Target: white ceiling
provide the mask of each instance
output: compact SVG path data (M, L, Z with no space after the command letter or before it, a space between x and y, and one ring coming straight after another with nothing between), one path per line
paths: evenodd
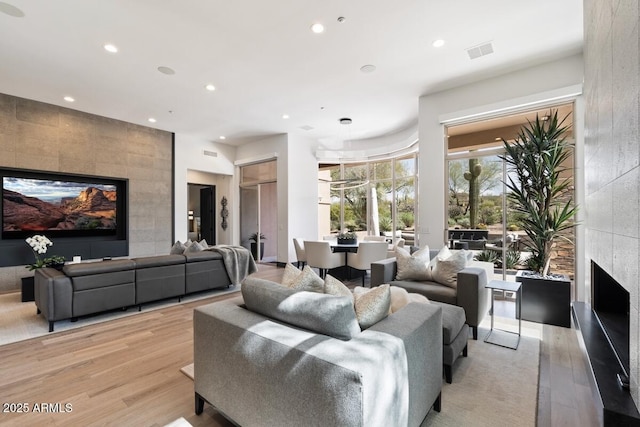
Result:
M394 133L417 123L418 96L580 52L582 48L582 0L233 0L0 0L0 12L10 4L25 13L23 18L0 13L0 92L213 141L225 134L225 143L240 144L260 136L281 133L300 134L331 145L336 138L356 140ZM465 49L491 41L495 53L470 61ZM323 34L313 34L309 27L319 21L327 28ZM105 43L115 43L120 52L111 55L102 48ZM378 67L373 73L362 73L359 68L368 63ZM158 72L159 65L173 68L176 73L170 76ZM348 126L337 124L340 117L351 117L354 123ZM437 50L431 42L441 37L447 43ZM212 93L203 88L209 82L218 88ZM66 94L75 98L74 104L63 101ZM154 125L147 121L149 116L158 119Z

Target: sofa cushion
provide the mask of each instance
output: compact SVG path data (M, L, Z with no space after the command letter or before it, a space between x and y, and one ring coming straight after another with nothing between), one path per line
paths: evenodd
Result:
M358 287L354 288L355 310L357 320L362 330L369 328L381 320L388 316L390 308L391 302L390 285L384 284L370 289Z
M433 302L442 308L443 341L443 345L449 345L458 335L466 321L464 308L454 305L443 303Z
M396 249L396 257L397 267L396 280L415 280L419 281L424 280L431 280L431 273L428 267L430 260L430 255L429 248L425 247L411 254L401 246Z
M157 255L159 256L154 256L135 258L131 259L135 262L135 266L137 269L142 268L150 268L171 265L185 264L185 257L182 255Z
M115 260L91 262L86 262L66 265L63 267L63 271L67 276L72 277L92 275L117 272L121 271L132 270L135 268L135 262L128 259L118 259L120 260Z
M389 283L393 286L399 286L405 289L410 293L417 293L425 296L431 301L438 301L456 305L457 301L457 290L431 281L420 282L408 281L393 281Z
M461 250L451 254L448 258L436 257L436 261L432 272L433 280L443 285L453 288L457 288L457 274L464 269L469 261L468 255L469 251Z
M324 292L331 295L338 296L345 296L349 297L353 302L354 296L350 289L346 286L339 280L328 274L327 273L324 283Z
M187 263L207 261L216 260L222 260L222 255L218 252L206 250L207 251L195 252L185 252L184 256Z
M246 307L250 310L283 322L319 333L343 340L349 340L361 332L356 316L353 303L350 298L313 292L297 291L267 280L249 277L243 282L241 290Z

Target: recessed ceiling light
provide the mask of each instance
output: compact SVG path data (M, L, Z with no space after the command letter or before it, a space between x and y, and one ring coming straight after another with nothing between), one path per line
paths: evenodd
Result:
M160 72L167 75L171 75L175 74L175 71L172 69L168 67L164 66L160 66L156 69Z
M371 73L375 71L376 70L376 66L375 65L367 64L368 65L363 65L360 69L361 72L366 73Z
M73 97L69 96L65 96L63 99L68 102L73 102L76 100Z
M156 123L157 120L155 118L151 117L147 119L149 120L148 121L151 123Z
M105 50L111 53L116 53L118 52L118 48L115 45L111 44L106 44L103 46Z
M216 88L215 87L213 84L208 84L205 86L206 90L211 91L215 91Z
M346 18L342 16L341 16L337 18L337 22L340 23L341 23L345 22Z
M339 119L339 123L343 125L348 125L352 124L352 119L350 118L348 118L344 117L346 118L341 118Z
M222 135L220 136L219 137L220 140L225 140L226 138L227 137Z
M0 2L0 12L13 17L21 18L25 16L24 12L16 7L10 4L4 2Z
M432 45L437 48L442 47L445 43L446 42L442 39L438 39L434 41L433 41Z
M291 117L287 114L283 114L282 117L282 119L288 119Z
M324 27L323 25L319 23L316 23L311 26L311 28L312 32L318 34L323 33L324 31Z

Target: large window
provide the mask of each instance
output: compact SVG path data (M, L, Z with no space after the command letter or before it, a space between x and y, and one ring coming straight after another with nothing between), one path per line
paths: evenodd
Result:
M510 173L500 156L504 153L503 140L511 141L517 137L522 127L538 115L543 118L550 110L546 108L483 121L451 126L447 128L448 205L447 210L449 245L453 247L462 247L472 250L476 260L492 262L496 268L496 273L512 281L516 270L526 268L526 261L530 254L527 234L519 227L521 215L510 206L503 181L518 179ZM575 251L572 243L574 235L567 235L568 239L559 239L554 246L553 263L554 271L573 275ZM571 117L572 103L553 107L558 110L561 117ZM573 138L570 132L567 137Z
M417 207L417 155L413 153L398 158L355 163L346 163L338 165L321 165L319 176L322 195L329 187L330 201L329 218L322 214L326 209L321 209L320 222L321 235L326 235L327 230L331 233L347 230L357 232L360 236L369 235L382 235L387 237L389 241L394 241L401 237L409 244L413 244L415 240L415 227ZM321 196L321 205L325 198Z

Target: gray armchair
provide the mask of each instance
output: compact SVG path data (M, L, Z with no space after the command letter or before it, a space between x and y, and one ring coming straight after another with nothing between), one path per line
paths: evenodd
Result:
M493 273L493 265L489 263L473 261L471 266L459 272L457 276L457 288L448 287L432 281L410 281L406 280L400 281L395 280L397 271L396 258L390 258L371 264L371 287L378 286L385 283L401 287L412 293L422 294L431 300L459 306L465 310L467 324L472 328L473 338L477 340L479 325L487 314L490 306L490 291L485 287ZM439 251L431 250L430 255L432 259Z

